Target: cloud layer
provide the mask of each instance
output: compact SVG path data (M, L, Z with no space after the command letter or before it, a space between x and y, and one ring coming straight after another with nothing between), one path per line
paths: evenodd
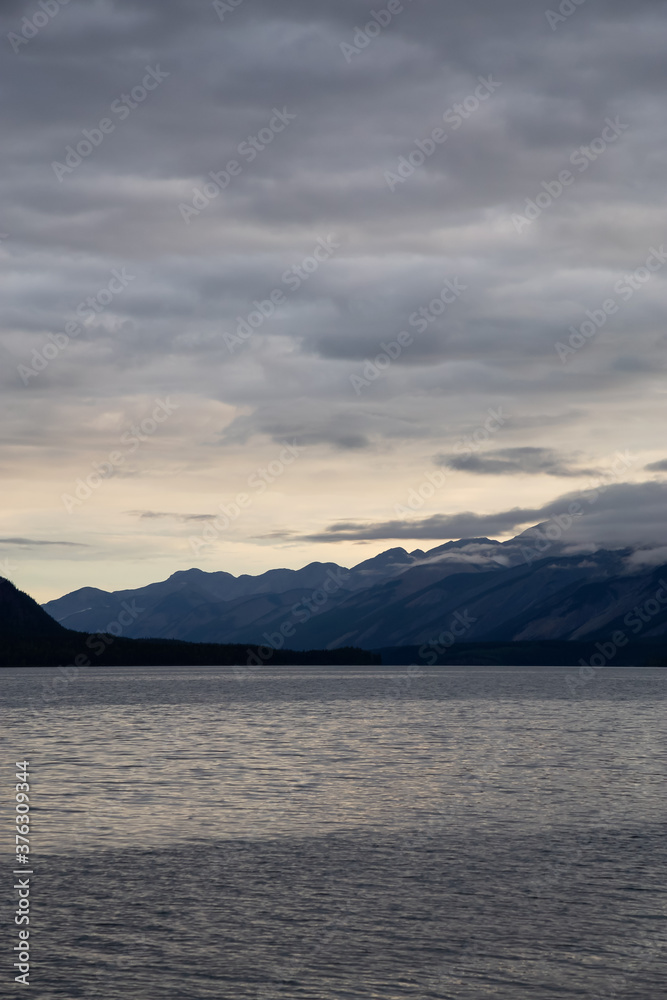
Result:
M658 0L582 4L561 23L528 1L407 2L384 24L354 0L247 0L231 8L172 0L73 0L40 18L33 3L6 0L1 9L3 126L7 164L0 183L0 359L0 462L6 494L2 531L7 538L58 538L90 546L73 556L21 563L19 582L50 596L80 583L128 580L138 562L148 578L192 564L187 517L205 518L246 492L253 500L208 553L206 567L256 571L286 560L295 565L321 555L336 521L385 525L433 470L446 469L447 481L417 511L428 530L465 535L512 532L512 506L540 514L554 503L554 478L586 481L610 468L618 452L636 455L626 479L665 473L662 440L665 356L665 203L667 13ZM279 458L286 442L304 450L258 493L247 481ZM343 560L353 554L357 528L335 532ZM166 397L179 405L162 424L153 419L155 408ZM126 510L172 511L179 517L127 519ZM84 499L69 511L61 496L78 491ZM278 554L266 545L282 535L288 548ZM508 415L488 429L490 409Z

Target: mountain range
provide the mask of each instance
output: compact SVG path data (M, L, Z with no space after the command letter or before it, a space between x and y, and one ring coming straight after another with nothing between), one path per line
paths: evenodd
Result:
M288 649L262 652L269 655L259 656L260 646L241 644L188 643L175 639L153 638L134 638L122 636L123 626L132 616L129 601L120 611L118 620L109 623L110 628L91 633L65 628L44 611L33 599L0 576L0 667L59 666L61 684L77 677L79 668L95 666L234 666L246 668L241 677L269 660L272 664L340 666L350 664L380 664L380 656L359 649L341 648L300 652ZM45 696L41 701L53 700Z
M667 563L661 561L659 551L568 546L564 540L552 540L547 525L539 525L506 542L482 538L454 540L427 551L393 548L350 569L331 563L313 563L299 570L276 569L257 576L235 576L223 571L206 573L198 568L177 572L164 581L140 588L114 592L85 587L42 606L61 626L91 633L111 631L116 623L124 621L123 635L135 638L175 639L203 643L255 643L278 649L334 649L353 646L368 650L429 644L567 641L592 642L622 632L630 639L655 640L667 635Z

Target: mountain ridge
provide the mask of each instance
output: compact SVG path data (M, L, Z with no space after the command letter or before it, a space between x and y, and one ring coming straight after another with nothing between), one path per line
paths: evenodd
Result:
M134 601L139 612L127 631L130 637L179 639L190 642L259 643L281 649L288 640L294 649L335 648L352 645L367 649L417 645L462 627L455 615L466 615L465 642L586 641L603 636L613 625L634 631L633 609L649 601L657 607L638 630L645 638L667 635L667 610L654 595L662 590L661 580L667 580L667 565L632 568L633 549L604 549L587 546L573 552L561 542L548 540L538 526L504 542L483 538L452 540L427 551L392 548L351 568L315 562L296 570L274 569L254 577L245 574L237 577L223 571L182 570L148 587L110 593L86 587L42 606L59 622L90 631L102 631L124 602Z
M33 599L8 580L0 576L0 667L58 666L60 670L59 682L68 684L77 676L80 668L95 666L231 666L243 668L240 676L245 677L255 666L270 662L275 665L372 665L381 662L376 654L354 648L302 651L286 650L270 650L268 656L259 656L268 651L260 646L244 644L191 643L175 640L135 639L122 636L123 623L132 618L130 606L126 601L126 616L111 624L117 627L98 631L94 634L66 629L49 616ZM83 588L91 594L100 593L94 588ZM44 703L53 699L50 695L41 697Z

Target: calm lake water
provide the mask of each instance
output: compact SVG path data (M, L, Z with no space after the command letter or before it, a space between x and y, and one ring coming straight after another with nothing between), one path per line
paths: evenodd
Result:
M67 682L52 670L0 670L4 783L13 797L14 761L30 759L33 865L31 904L32 992L38 997L156 1000L287 998L313 1000L433 998L527 1000L664 997L667 968L666 726L667 670L606 669L571 693L572 669L428 668L411 677L406 668L282 668L254 672L207 668L84 670ZM6 970L7 996L24 995ZM12 859L4 857L5 882L10 887Z

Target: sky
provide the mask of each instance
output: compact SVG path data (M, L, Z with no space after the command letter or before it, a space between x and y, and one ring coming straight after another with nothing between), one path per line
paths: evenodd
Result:
M590 496L568 530L567 542L658 549L665 541L667 450L664 439L667 257L667 4L653 0L564 0L549 7L535 0L393 0L372 5L358 0L3 0L0 16L3 169L0 181L0 476L0 572L42 602L87 585L112 590L145 585L191 566L240 574L323 561L352 565L394 546L425 549L462 536L510 537Z

